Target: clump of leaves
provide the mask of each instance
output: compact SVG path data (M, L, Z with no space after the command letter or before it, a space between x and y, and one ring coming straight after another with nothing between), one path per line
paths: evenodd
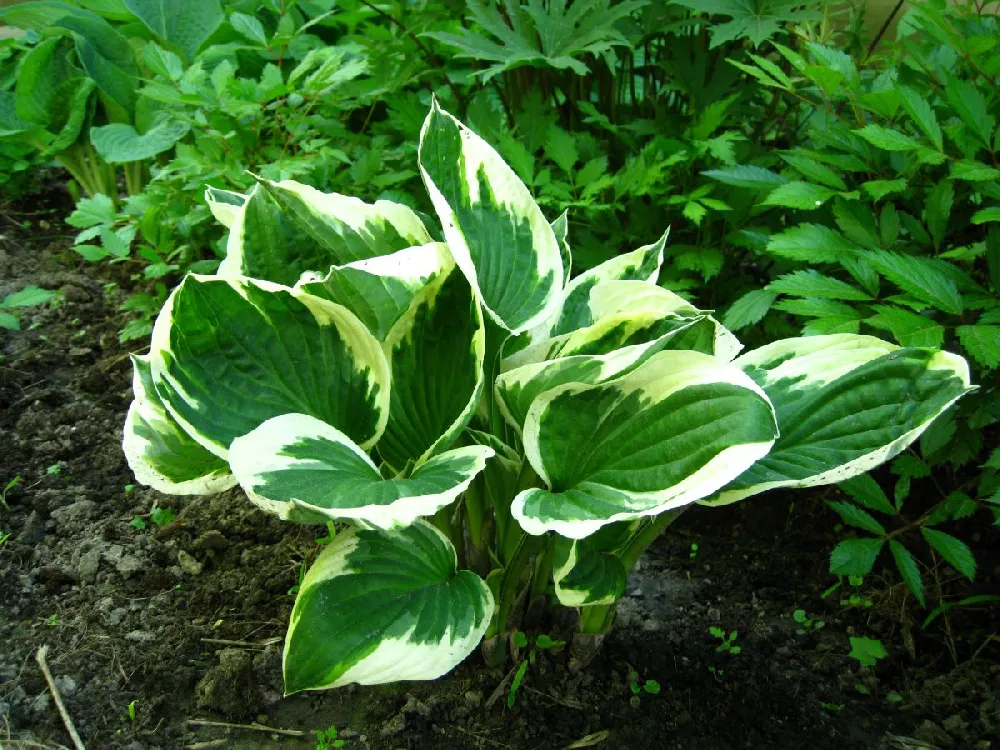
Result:
M124 427L124 453L138 480L170 494L212 494L239 484L259 507L293 522L345 524L306 572L297 593L284 651L285 692L410 679L435 679L464 659L481 641L492 663L504 663L507 638L529 601L581 610L570 652L591 654L609 630L630 569L662 529L693 503L727 505L777 487L820 486L861 474L913 442L941 412L971 389L967 362L954 354L849 334L786 339L749 351L711 315L657 284L667 235L574 277L566 215L550 220L495 149L434 102L420 132L417 163L440 226L393 200L370 203L293 182L257 178L254 190L231 201L208 191L211 210L230 228L226 256L215 275L189 275L170 295L155 322L148 355L134 357L134 398ZM724 635L729 654L736 650L734 634ZM591 436L581 454L580 434ZM859 413L860 397L873 406Z

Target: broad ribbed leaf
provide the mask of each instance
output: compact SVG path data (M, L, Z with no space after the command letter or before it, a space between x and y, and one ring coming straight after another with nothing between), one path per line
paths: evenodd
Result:
M661 352L626 377L601 386L569 385L545 392L534 401L526 420L524 432L525 454L548 488L524 490L515 498L511 512L524 529L533 535L553 531L573 539L584 538L611 522L656 514L690 503L714 492L767 453L778 434L771 405L760 389L740 370L713 357L689 351Z
M92 144L102 158L109 163L121 163L146 160L173 147L189 131L190 126L184 122L167 119L141 135L131 125L118 123L90 129L90 137Z
M162 41L179 50L188 61L192 61L203 43L208 39L224 19L223 9L218 0L198 0L194 3L190 0L124 0L127 7Z
M554 232L525 186L492 147L435 104L422 127L419 151L420 170L455 260L493 318L508 331L518 333L539 324L554 312L564 284L564 278L560 248Z
M434 680L456 666L479 644L494 610L493 596L483 580L470 571L457 570L456 552L447 538L428 523L419 522L397 531L355 530L340 533L328 544L304 578L293 609L285 643L283 663L286 695L305 690L337 687L351 683L378 684L403 680Z
M273 182L260 179L231 226L226 257L219 269L221 275L243 275L293 286L305 272L327 273L331 267L390 254L414 246L427 244L432 240L417 215L408 207L388 201L367 204L359 199L320 191L293 181Z
M620 280L637 280L655 284L663 261L663 253L669 233L668 229L657 242L641 247L634 251L617 256L581 274L570 281L562 295L558 312L546 323L530 332L531 338L535 340L559 335L577 330L595 322L590 305L591 290L599 283Z
M612 553L616 541L624 542L631 526L627 524L611 524L585 539L573 540L558 536L554 538L553 577L556 596L562 605L572 607L612 604L620 599L626 590L627 573L620 558Z
M432 243L405 249L392 254L332 267L327 274L306 274L296 287L306 292L342 305L356 314L379 341L384 341L392 328L407 311L418 293L435 279L450 273L454 263L444 243Z
M202 495L218 493L237 484L225 461L208 451L188 435L167 412L155 391L148 356L133 356L133 389L134 399L129 409L124 428L123 450L129 465L139 482L166 494L183 495Z
M313 417L302 414L286 414L268 420L249 433L234 440L229 453L230 466L249 498L265 509L287 519L296 509L319 513L332 519L357 519L385 529L412 524L419 517L431 515L454 501L483 469L494 452L490 447L472 446L448 451L417 465L407 477L384 479L375 463L358 445L337 429Z
M486 331L481 309L466 279L456 268L452 267L422 289L385 339L384 348L391 367L393 391L388 423L377 449L380 456L386 463L399 470L410 460L419 462L448 447L468 424L480 399L485 380Z
M154 326L150 353L154 385L167 410L192 437L214 454L226 459L231 442L271 418L287 413L306 413L334 426L367 449L382 435L388 417L390 376L388 364L377 341L354 315L339 305L267 282L188 275L168 299Z
M805 487L840 482L867 471L896 456L920 436L934 418L971 389L967 362L956 355L924 349L902 349L874 337L845 334L782 340L743 355L734 361L763 388L775 406L781 435L770 454L725 488L724 492L705 504L727 504L776 487Z
M715 355L726 362L734 358L742 346L732 333L713 318L694 307L681 297L654 284L641 281L604 281L590 287L587 303L575 311L572 318L578 322L591 321L588 325L554 337L540 340L506 357L501 365L504 372L526 365L576 355L608 354L619 348L652 342L671 333L676 334L662 342L662 348L693 350Z
M523 365L503 373L495 381L495 392L501 413L520 435L529 410L535 399L544 392L565 385L576 383L594 385L605 383L631 372L664 348L678 348L667 346L672 338L682 335L685 329L700 322L698 318L685 321L673 321L665 327L666 332L648 342L616 349L606 354L592 354L570 355Z

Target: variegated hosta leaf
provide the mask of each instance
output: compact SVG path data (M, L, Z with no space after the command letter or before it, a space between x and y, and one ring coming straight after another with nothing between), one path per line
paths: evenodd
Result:
M246 195L208 186L205 191L204 197L214 217L228 229L232 226L247 198Z
M712 356L690 351L662 351L627 376L599 386L576 384L553 389L534 399L523 429L525 454L547 487L522 491L514 500L511 513L529 534L553 531L573 539L584 538L611 522L653 515L711 495L767 453L778 434L773 409L763 391L741 370Z
M564 280L569 279L572 272L572 251L569 243L568 230L568 210L566 210L556 219L551 222L551 226L559 246Z
M654 287L658 277L669 232L668 229L656 242L615 257L579 275L570 281L563 293L559 313L551 319L544 332L544 337L558 336L591 325L596 321L590 306L591 289L603 282L632 280L646 282ZM542 331L532 331L537 339Z
M368 685L404 680L433 680L452 669L474 650L485 632L495 607L493 597L482 578L467 570L457 570L456 552L447 538L431 525L421 521L399 531L352 530L338 534L325 548L303 580L291 616L285 643L283 663L286 695L305 690L337 687L353 683Z
M443 227L445 237L458 265L493 318L506 329L516 333L538 325L554 311L564 284L564 275L560 248L555 234L526 187L492 147L439 107L435 101L422 127L419 148L419 165L426 187Z
M541 323L508 343L505 350L507 356L538 342L589 326L595 322L590 305L590 293L594 286L603 282L621 280L638 280L655 284L663 259L663 253L669 230L657 242L616 257L588 270L571 280L561 294L559 304L553 314ZM562 238L566 229L564 215L552 225L558 238ZM564 252L569 252L568 243ZM566 240L560 240L561 247Z
M841 334L781 340L743 355L734 361L765 390L775 406L781 435L770 454L728 485L719 495L704 504L718 505L730 503L773 488L815 486L840 482L867 471L894 457L920 436L934 418L971 389L968 362L954 354L924 349L898 347L871 336Z
M716 329L726 330L678 296L650 283L638 281L609 281L591 287L586 310L577 313L576 320L590 319L590 323L583 327L539 341L511 354L506 349L502 367L504 372L538 362L577 355L607 354L621 348L660 340L660 348L693 350L718 355L720 348L716 346ZM726 339L726 354L731 349ZM726 331L730 339L736 340Z
M628 374L664 348L675 337L683 335L686 328L696 324L701 318L678 323L672 317L666 320L668 332L647 343L623 347L608 354L564 356L560 358L524 365L504 373L497 378L494 386L499 407L505 419L521 434L526 416L534 399L544 392L560 386L575 383L598 385Z
M454 501L483 469L494 450L483 446L470 446L447 451L416 465L406 478L384 479L373 461L355 442L335 428L313 417L302 414L287 414L268 420L249 433L233 441L229 454L230 467L250 498L263 508L285 518L295 509L316 512L333 519L349 518L365 521L382 529L410 524L420 517L431 515Z
M272 417L287 413L307 413L338 428L363 447L371 447L383 433L388 418L390 377L388 364L378 342L352 313L342 306L274 284L250 279L190 275L173 291L157 318L152 335L150 359L155 387L167 410L195 440L216 455L227 459L230 443Z
M661 287L637 281L622 280L598 284L590 292L590 307L594 316L598 320L635 309L659 309L686 317L699 315L704 318L698 324L686 330L684 334L671 340L667 348L700 351L728 362L735 358L743 346L733 333L704 311L699 310L679 296Z
M456 269L440 274L417 294L407 311L392 328L383 345L392 370L392 395L388 423L377 448L381 459L399 472L410 460L419 462L450 446L472 418L484 386L485 328L481 308L464 276Z
M444 243L432 243L413 247L390 254L333 267L326 274L306 273L295 287L308 293L347 307L364 323L379 341L384 341L393 325L404 315L419 291L440 275L449 273L455 265Z
M621 559L613 553L626 543L637 522L621 522L607 525L588 538L575 540L559 536L554 539L553 576L556 596L561 604L573 607L611 604L619 600L625 591L628 573L625 569Z
M185 495L199 495L216 494L237 484L225 461L208 451L189 436L166 411L155 390L148 357L132 356L134 370L133 385L134 400L129 409L124 428L123 449L128 463L139 482L166 494Z
M326 273L329 267L389 254L410 247L429 243L431 239L417 215L408 207L388 201L367 204L359 199L332 193L325 193L293 181L272 182L258 178L258 182L231 224L226 257L220 266L219 274L229 276L242 275L292 286L307 271Z

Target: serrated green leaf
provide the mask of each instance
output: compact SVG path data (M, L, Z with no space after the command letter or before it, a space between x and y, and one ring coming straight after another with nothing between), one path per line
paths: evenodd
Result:
M838 232L822 224L799 224L771 237L766 248L768 253L792 260L814 263L835 263L842 257L852 253L859 248Z
M943 138L934 111L926 97L922 96L910 87L902 86L898 89L902 99L903 107L925 135L930 139L939 152L943 149Z
M783 160L802 174L808 180L837 190L846 191L848 187L841 177L831 168L819 162L804 155L795 152L781 155Z
M837 575L864 576L871 572L877 557L884 544L884 540L870 538L844 539L832 551L830 559L830 572Z
M171 148L191 130L188 123L169 119L163 121L145 133L140 135L132 125L117 123L90 129L90 137L92 144L102 158L109 163L122 163L146 160Z
M779 186L767 195L762 205L778 206L806 210L813 210L820 207L828 200L837 194L837 191L830 188L801 181L793 181Z
M958 179L973 182L990 181L997 180L1000 176L1000 170L986 165L980 162L967 160L963 160L952 163L950 177L953 179Z
M867 260L884 276L905 291L945 312L959 316L964 310L962 299L954 281L942 272L941 268L929 259L904 255L882 250L862 251L862 256Z
M940 250L942 242L947 230L947 223L950 216L954 197L954 189L950 181L944 180L939 182L928 191L924 214L927 225L933 240L935 249Z
M861 189L867 193L873 200L878 201L890 194L902 192L906 190L907 184L905 179L900 178L889 180L878 180L868 181L861 184Z
M42 289L34 285L29 285L16 292L9 294L0 301L0 308L6 308L31 307L40 305L50 301L55 297L55 293L49 290Z
M754 290L743 295L730 306L723 317L722 323L728 329L735 331L758 322L766 315L777 297L774 292L763 290Z
M267 46L267 36L263 24L256 18L247 14L237 12L230 14L229 21L235 31L249 40L265 47Z
M783 299L774 304L774 308L796 315L825 318L842 318L850 320L861 320L864 316L852 307L841 302L827 299L811 298L804 298L800 299Z
M886 533L885 529L879 521L878 521L866 511L849 502L837 501L830 501L826 504L838 514L843 521L847 524L856 527L874 534L883 535Z
M902 476L907 476L911 478L924 478L930 475L930 467L922 460L911 454L902 454L893 461L891 469L892 473Z
M944 336L944 327L931 319L898 307L886 306L875 306L879 314L869 321L872 325L885 326L890 331L897 342L904 346L912 346L938 348L942 347Z
M971 220L973 224L980 225L989 222L1000 222L1000 207L993 206L979 210L972 216Z
M963 346L976 361L984 367L990 369L1000 366L1000 325L968 325L957 327L956 331Z
M76 206L75 210L66 218L66 223L77 228L87 228L105 224L112 224L117 216L113 201L107 195L97 194L91 197L81 199Z
M787 179L776 173L761 167L750 165L740 165L725 168L703 171L702 174L710 178L731 186L760 190L769 190L788 182Z
M936 550L951 566L971 581L975 579L976 571L976 564L974 556L970 549L964 542L949 534L938 530L925 527L921 527L921 533L930 546Z
M863 301L870 299L869 295L842 281L819 273L812 270L802 270L793 272L780 277L766 286L767 291L803 297L816 297L829 299Z
M922 577L916 561L912 554L900 543L895 540L890 540L889 544L891 553L903 580L922 607L926 607Z
M862 474L838 484L838 487L849 495L857 502L873 510L891 515L896 515L897 511L876 481L868 474Z
M870 124L853 131L870 143L878 148L888 151L906 151L920 148L919 142L902 133L874 124Z

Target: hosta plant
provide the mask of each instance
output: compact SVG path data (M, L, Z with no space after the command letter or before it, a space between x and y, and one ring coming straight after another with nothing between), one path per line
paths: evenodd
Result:
M488 662L503 662L510 630L540 624L547 603L577 610L575 655L584 659L609 629L630 568L665 525L692 502L727 503L776 487L805 487L841 481L891 458L918 437L931 420L970 389L967 364L959 356L924 348L901 348L868 336L836 335L782 340L738 357L740 342L710 315L656 284L667 235L572 279L566 216L548 222L526 188L489 145L434 104L421 130L418 164L441 228L403 205L321 193L302 184L261 180L247 196L209 191L212 213L229 228L228 254L216 276L190 275L173 291L154 326L149 354L135 357L134 400L125 425L124 451L138 479L166 493L209 494L239 484L252 502L282 518L307 524L336 520L339 530L303 578L292 613L284 649L285 692L442 676L482 643Z

